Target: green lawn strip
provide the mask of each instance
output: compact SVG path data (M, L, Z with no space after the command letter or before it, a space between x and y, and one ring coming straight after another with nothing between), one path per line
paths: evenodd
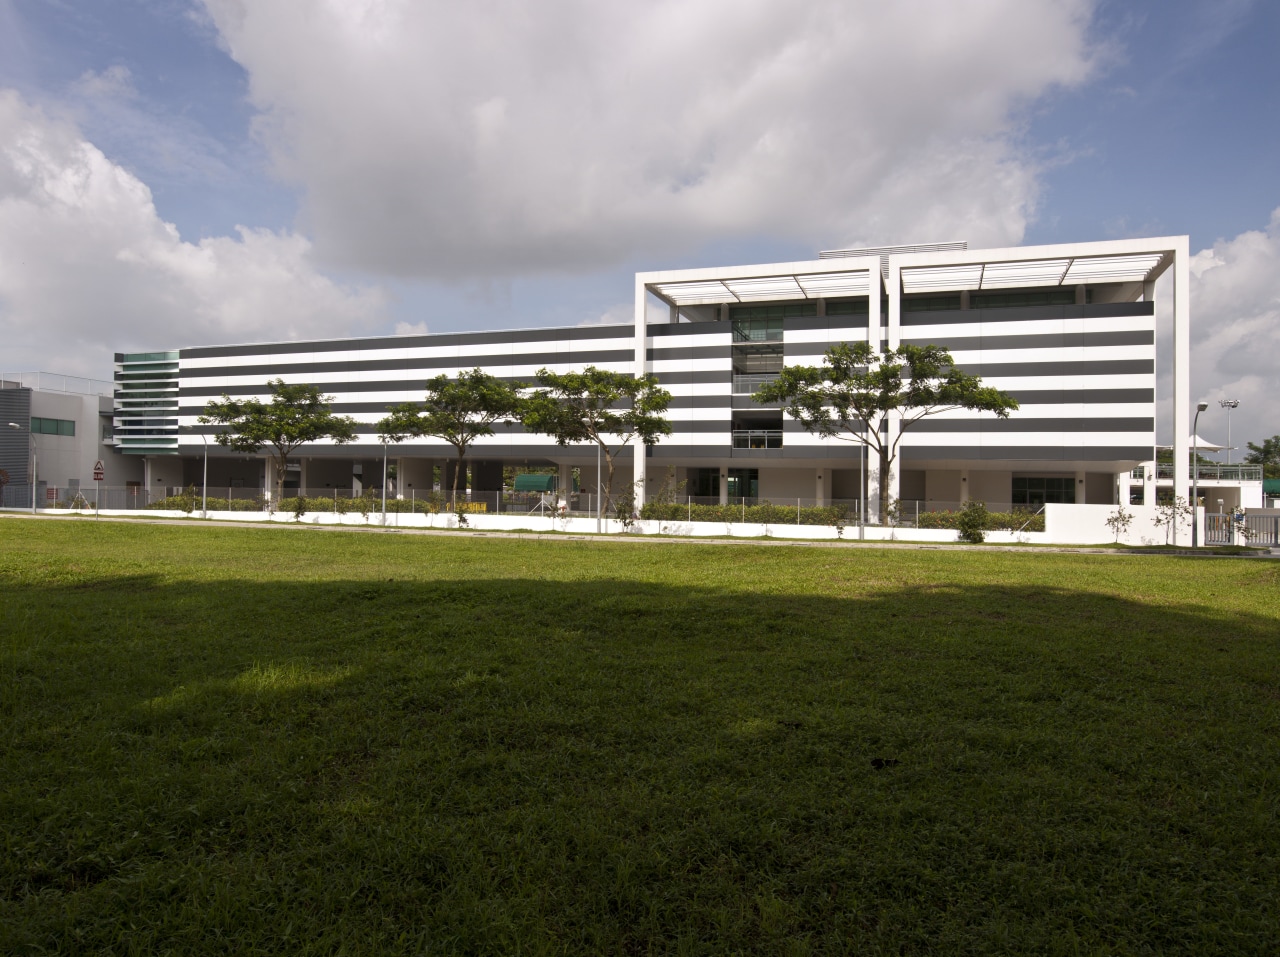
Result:
M1271 953L1275 942L1280 778L1280 567L1268 562L994 552L648 547L461 537L280 535L269 529L0 521L0 952L228 953L447 952Z

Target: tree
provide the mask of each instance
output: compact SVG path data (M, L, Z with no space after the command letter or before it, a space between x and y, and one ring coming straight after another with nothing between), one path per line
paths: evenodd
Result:
M319 388L309 384L288 384L278 378L267 383L273 397L269 405L257 399L234 400L224 393L220 399L209 401L198 421L203 424L221 424L229 427L217 435L218 444L239 452L256 453L265 446L271 446L276 472L277 502L282 498L288 456L301 445L328 438L341 445L356 439L356 421L348 417L334 415L328 404L333 397L321 395Z
M1265 478L1280 478L1280 433L1264 440L1260 445L1250 442L1246 443L1249 450L1245 457L1245 463L1263 466Z
M385 441L395 443L411 436L429 436L441 439L453 446L458 456L453 478L451 499L456 512L458 483L468 449L477 438L492 435L494 422L518 419L521 406L519 391L523 384L505 382L478 369L461 372L455 380L443 374L426 382L426 397L423 403L406 403L388 408L391 413L377 424L379 435Z
M589 366L581 372L553 373L544 368L537 373L538 390L526 399L523 420L526 429L553 437L560 446L581 442L591 442L598 446L605 460L606 472L604 511L612 504L615 457L637 437L645 446L652 446L673 431L664 416L671 399L670 393L660 387L654 375L633 376Z
M879 513L881 525L888 522L889 474L901 440L911 426L926 417L953 410L989 411L1003 419L1019 407L1017 401L1005 392L981 384L981 379L958 369L948 351L943 347L906 345L879 354L866 342L836 344L827 350L822 367L794 366L784 368L776 379L755 392L755 400L763 404L779 404L811 434L863 444L879 458ZM891 439L880 431L880 423L890 411L901 414L899 434Z

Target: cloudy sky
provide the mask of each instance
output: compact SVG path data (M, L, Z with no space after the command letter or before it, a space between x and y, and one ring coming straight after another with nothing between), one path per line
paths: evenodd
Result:
M1280 84L1280 5L1268 0L816 0L668 0L439 3L409 0L0 0L0 367L108 377L112 351L266 339L627 321L634 270L810 258L826 247L963 239L973 247L1189 233L1193 252L1194 398L1238 397L1234 441L1280 433L1280 126L1274 119ZM1225 441L1225 418L1214 401L1200 432Z

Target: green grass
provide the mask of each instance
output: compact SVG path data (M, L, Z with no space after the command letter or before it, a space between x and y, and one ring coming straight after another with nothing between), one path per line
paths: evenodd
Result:
M0 953L379 953L1142 954L1275 953L1280 934L1280 562L1155 556L602 543L0 519Z

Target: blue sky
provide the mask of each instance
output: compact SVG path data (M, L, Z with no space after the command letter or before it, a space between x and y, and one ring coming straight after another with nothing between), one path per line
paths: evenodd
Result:
M1206 396L1235 387L1254 408L1236 415L1255 431L1277 432L1275 375L1239 359L1242 337L1274 329L1278 289L1260 278L1280 242L1271 214L1280 204L1280 125L1274 121L1280 84L1280 5L1257 0L1035 3L1030 0L895 5L815 2L807 19L768 2L580 6L551 0L537 14L500 2L485 14L417 3L400 9L390 29L378 5L215 0L0 0L0 88L11 95L1 137L40 144L20 169L47 162L44 180L105 177L132 199L79 197L72 239L56 232L34 199L21 218L0 219L0 255L20 251L8 281L0 266L0 314L13 329L44 325L42 309L68 331L52 357L48 339L33 335L4 363L104 375L112 348L184 345L196 341L625 321L634 270L804 258L832 245L966 239L975 245L1054 242L1186 233L1218 279L1204 289L1251 289L1193 305L1203 342L1220 346L1195 388ZM45 295L70 268L82 292ZM77 158L77 141L101 151L104 163ZM183 315L183 297L193 296L198 322Z

